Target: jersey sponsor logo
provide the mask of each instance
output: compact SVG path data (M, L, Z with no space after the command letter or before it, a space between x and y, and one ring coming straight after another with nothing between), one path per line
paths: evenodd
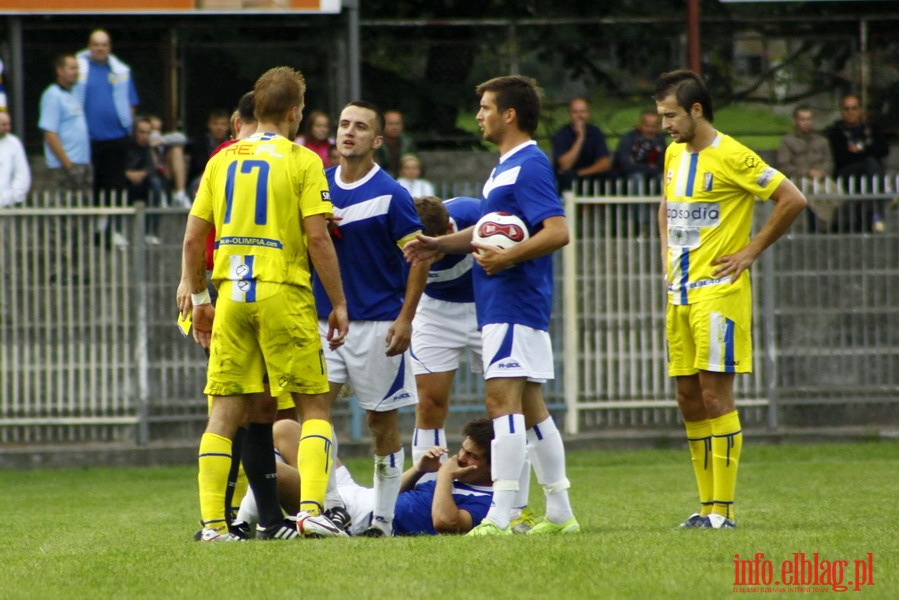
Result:
M718 225L720 221L720 207L719 203L693 203L669 202L667 205L667 217L669 226L694 227L713 227Z
M282 249L282 243L278 240L266 238L239 236L226 236L228 237L223 237L217 242L216 247L231 245L255 246Z
M321 193L321 197L323 201L329 202L331 201L331 197L329 191L322 191Z

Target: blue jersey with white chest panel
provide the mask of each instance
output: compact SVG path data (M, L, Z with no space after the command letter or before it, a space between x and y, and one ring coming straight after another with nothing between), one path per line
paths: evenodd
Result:
M404 301L408 268L398 242L423 229L409 193L376 164L363 179L349 184L340 182L338 166L325 171L330 193L339 232L332 238L340 266L342 282L347 301L349 320L393 321L398 317ZM331 304L316 274L313 289L319 318L326 319L331 310Z
M511 150L501 157L483 188L483 214L500 211L517 215L525 222L531 237L541 230L543 221L553 216L564 216L564 210L556 190L555 178L547 157L532 140ZM523 325L548 332L552 304L553 282L552 254L519 263L513 267L491 276L475 263L473 273L478 326L500 323Z
M474 296L471 272L473 261L472 254L448 254L431 265L428 278L428 282L424 292L428 296L441 301L463 303L469 303L474 302ZM449 213L453 232L461 231L475 224L481 216L481 201L475 198L467 197L456 197L445 201L444 205Z
M426 534L435 535L431 510L436 488L436 479L419 484L411 490L400 493L396 503L393 527L394 535L419 535ZM473 526L477 526L486 515L492 502L493 491L491 486L479 486L453 481L451 493L458 508L465 510L471 515Z

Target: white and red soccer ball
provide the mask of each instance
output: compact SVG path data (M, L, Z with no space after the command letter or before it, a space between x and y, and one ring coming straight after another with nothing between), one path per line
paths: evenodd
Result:
M503 212L492 212L485 215L476 223L471 241L502 248L509 248L519 244L529 238L529 233L526 225L523 220L514 214Z

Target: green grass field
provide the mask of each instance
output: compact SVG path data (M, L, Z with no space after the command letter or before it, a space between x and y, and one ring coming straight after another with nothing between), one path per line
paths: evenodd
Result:
M7 599L49 599L356 598L439 599L571 598L698 599L728 598L734 594L735 554L748 559L761 552L777 572L796 553L829 561L849 561L841 581L853 580L855 561L870 558L874 583L846 593L862 598L895 598L899 589L899 540L896 524L899 489L899 443L876 442L852 445L780 446L745 446L739 482L736 530L678 530L673 527L693 510L695 493L686 450L660 450L575 452L569 456L572 501L584 531L579 535L549 538L469 538L456 536L387 539L311 540L204 545L192 541L197 512L194 467L95 469L60 471L0 472L4 527L0 543L0 597ZM370 480L368 460L348 463L359 481ZM543 503L536 483L531 488L534 508ZM797 592L781 591L763 597L795 597Z

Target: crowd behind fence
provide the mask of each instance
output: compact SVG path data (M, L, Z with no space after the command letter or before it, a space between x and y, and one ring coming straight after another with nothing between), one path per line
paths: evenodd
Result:
M0 211L0 444L125 441L139 444L168 439L194 439L206 418L205 353L176 328L175 290L180 276L180 249L186 210L113 201L101 207L46 191L19 207ZM882 212L883 229L840 227L844 212L834 211L834 227L823 230L804 217L754 265L755 373L737 379L738 404L748 427L895 423L899 383L899 306L891 296L899 286L899 215L892 196L898 183L894 177L862 190L846 182L800 182L812 203L828 201L840 207L874 202ZM546 389L547 402L571 433L588 430L679 427L673 383L666 375L663 291L657 230L657 190L625 188L616 183L606 187L576 190L565 195L573 242L556 256L557 303L551 325L556 357L556 378ZM483 411L483 382L463 364L457 376L449 425L451 435L468 418ZM340 399L334 411L338 433L353 439L363 436L363 415L349 395ZM147 217L158 218L161 244L150 244L144 233ZM443 195L478 195L479 184L462 182ZM762 222L770 206L760 203L755 222ZM411 432L411 411L401 417Z

